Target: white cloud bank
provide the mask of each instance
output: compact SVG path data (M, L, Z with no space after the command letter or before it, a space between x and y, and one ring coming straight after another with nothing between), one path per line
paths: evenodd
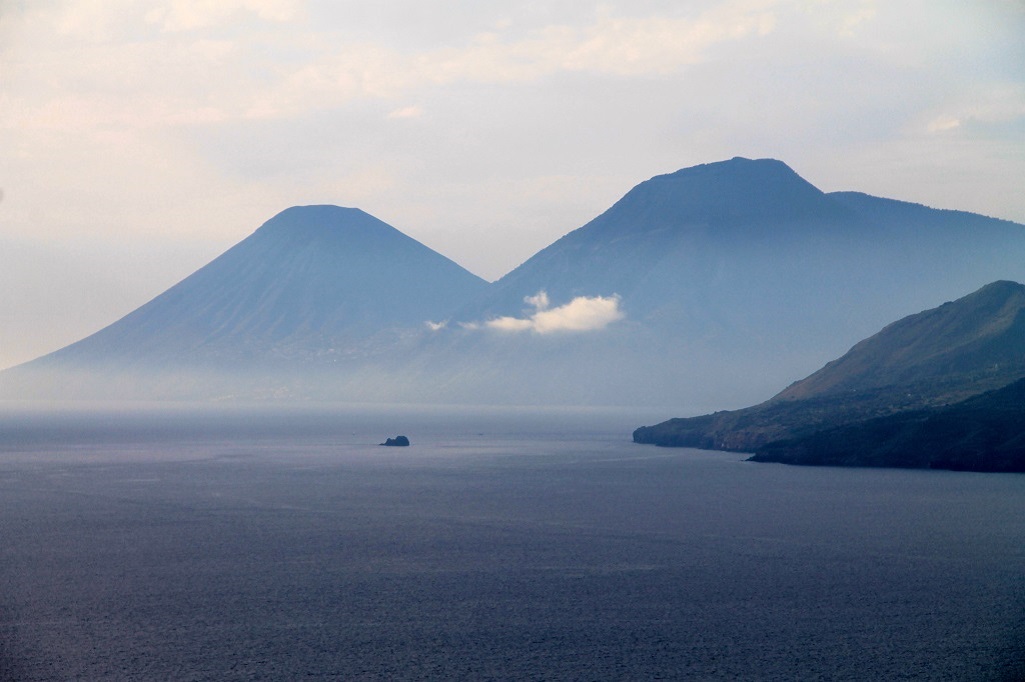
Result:
M541 335L570 332L589 332L602 330L610 324L624 318L624 314L619 306L621 298L617 295L588 297L576 297L566 304L551 309L548 294L544 291L540 291L534 296L528 296L523 300L534 308L534 312L527 316L521 318L506 316L490 319L481 324L472 323L464 324L464 328L476 329L481 327L495 331L512 333L531 332Z

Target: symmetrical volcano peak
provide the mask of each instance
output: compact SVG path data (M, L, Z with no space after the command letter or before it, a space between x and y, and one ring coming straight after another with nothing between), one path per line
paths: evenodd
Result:
M361 210L331 206L302 206L284 210L214 261L113 325L54 354L59 358L88 360L101 357L121 357L136 361L236 362L284 355L292 357L317 356L329 351L343 353L346 345L390 329L411 328L438 317L484 290L487 283L448 259Z
M322 245L347 245L351 248L361 248L387 244L395 245L413 241L400 231L358 208L341 207L332 205L293 206L280 212L257 229L253 236L261 239L276 240L280 243L300 244L315 243Z

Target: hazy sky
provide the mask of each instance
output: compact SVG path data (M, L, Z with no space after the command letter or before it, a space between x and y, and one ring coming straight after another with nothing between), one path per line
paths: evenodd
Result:
M115 1L0 0L0 367L24 361L94 332L182 278L289 205L319 203L360 207L488 279L497 278L561 235L589 221L643 179L695 164L738 156L780 158L824 191L848 189L1025 221L1025 0L750 0L583 2L228 0Z

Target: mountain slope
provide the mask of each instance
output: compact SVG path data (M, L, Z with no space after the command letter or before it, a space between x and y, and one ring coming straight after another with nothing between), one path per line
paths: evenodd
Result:
M1007 386L968 399L954 405L910 411L820 431L806 436L769 443L761 447L751 459L755 461L809 465L926 468L986 472L1025 472L1025 378Z
M255 233L189 277L124 318L93 335L54 354L53 359L87 361L110 357L120 362L142 359L159 362L178 360L250 360L269 357L323 353L338 344L350 344L394 328L417 327L486 289L486 283L447 259L360 210L326 205L289 208L262 225Z
M474 390L514 390L516 383L497 380L504 375L544 396L566 395L566 401L646 403L689 407L742 405L762 398L834 357L887 322L997 279L1025 279L1025 227L1014 223L862 195L822 193L779 160L738 158L680 170L642 182L596 219L561 238L496 282L481 299L454 313L452 320L475 325L497 318L527 319L533 312L529 302L544 292L553 307L595 297L617 297L622 319L599 332L563 338L557 351L553 334L545 341L517 331L470 334L451 330L446 343L457 346L464 363L499 352L508 359L499 367L490 362L477 373L490 379ZM569 358L546 360L568 346L582 347ZM531 391L525 387L517 396L530 400Z
M706 164L655 177L636 186L608 210L584 226L564 236L497 281L483 300L460 312L465 317L510 314L522 307L523 298L544 289L553 300L568 300L575 296L618 294L632 301L631 306L641 315L653 313L668 296L688 293L681 291L655 291L659 286L695 279L693 275L714 276L716 269L763 246L786 246L790 234L806 228L827 229L853 219L855 215L826 196L779 161L736 158L729 161Z
M1025 287L1015 282L997 281L957 301L906 318L889 326L877 334L857 344L844 356L781 392L777 399L784 400L869 390L888 385L910 386L935 385L939 382L974 387L1005 383L1008 376L1025 375Z
M692 418L679 418L634 431L634 441L641 443L734 450L754 450L772 441L791 438L844 424L920 408L950 403L1006 385L1025 376L1025 285L1000 280L962 298L895 322L875 335L855 345L848 353L763 403L746 409Z
M361 210L331 206L302 206L283 211L212 262L125 317L81 341L2 374L4 394L80 396L182 397L274 392L287 385L286 394L307 394L303 385L328 379L325 370L360 370L367 362L408 349L407 337L417 335L426 323L481 293L489 284L446 258Z

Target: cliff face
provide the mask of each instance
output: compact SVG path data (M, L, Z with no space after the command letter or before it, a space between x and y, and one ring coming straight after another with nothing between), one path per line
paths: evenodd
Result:
M903 412L951 403L1010 384L1025 375L1025 285L1000 280L954 302L904 318L854 346L848 353L761 404L749 408L693 418L680 418L634 431L634 440L639 443L746 451L754 451L773 441L801 437L831 428Z

